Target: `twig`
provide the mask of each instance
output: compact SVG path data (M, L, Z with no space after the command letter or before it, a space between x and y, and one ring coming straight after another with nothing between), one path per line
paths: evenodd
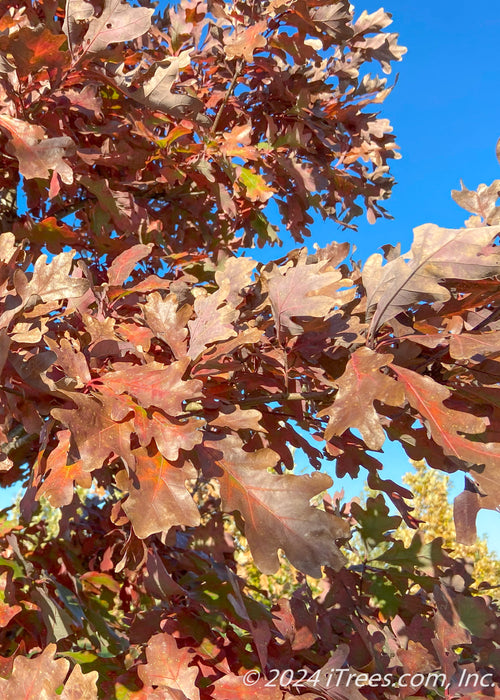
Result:
M240 60L237 65L231 82L217 113L210 131L211 136L215 134L220 119L229 99L232 95L236 86L236 82L240 75L243 67L243 62L244 61Z
M13 428L8 435L9 440L0 446L0 453L8 456L12 452L22 447L32 441L38 435L35 433L26 433L23 426L20 424Z
M284 392L273 394L268 394L259 396L242 398L231 403L224 402L223 405L244 406L248 406L263 405L275 402L297 401L310 400L322 400L334 395L337 389L329 389L321 392L291 392L293 393ZM185 415L191 414L202 413L206 410L199 401L192 401L186 406Z

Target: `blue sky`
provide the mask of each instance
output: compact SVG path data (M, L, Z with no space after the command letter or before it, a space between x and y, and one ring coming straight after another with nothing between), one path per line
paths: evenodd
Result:
M395 219L370 225L365 219L358 219L359 232L342 232L336 225L317 221L311 241L324 246L333 240L355 242L357 249L354 258L364 260L385 243L400 243L404 252L411 246L413 228L424 223L434 223L447 228L460 228L469 214L451 199L451 189L460 189L460 178L469 189L475 189L481 183L489 184L500 176L500 166L495 155L495 147L500 134L500 72L498 66L498 37L500 33L500 18L497 2L490 0L470 4L462 0L421 0L417 3L389 0L382 5L394 18L387 31L399 33L399 42L408 49L401 62L393 65L399 76L398 83L381 108L381 116L390 119L402 157L390 166L398 182L386 207ZM398 445L387 440L384 446L384 456L376 455L384 464L383 476L401 483L401 475L411 469L405 454ZM478 517L478 534L489 534L490 544L500 555L500 544L496 535L500 525L500 514L483 510ZM360 478L353 483L346 479L334 483L337 490L343 486L348 497L359 494L364 482ZM382 4L371 0L353 0L358 15L365 8L369 13L377 10ZM463 475L452 475L452 496L463 489ZM284 251L296 246L284 236ZM250 256L259 258L258 251L251 251Z
M417 3L390 0L382 6L393 15L393 23L387 30L399 33L399 42L408 48L408 52L396 66L399 76L398 84L381 108L382 116L390 119L402 154L402 159L394 162L392 168L398 183L387 206L395 221L378 221L373 227L360 218L358 234L344 233L333 224L316 223L312 240L324 245L333 240L349 240L357 245L356 258L365 259L381 245L400 242L404 251L411 245L413 228L423 223L432 222L449 228L460 227L467 215L450 197L451 189L460 189L460 177L470 189L500 177L500 167L495 156L495 144L500 135L500 73L498 67L498 37L500 33L500 17L497 3L492 0L471 3L460 0L421 0ZM386 441L384 477L398 479L409 467L405 454L395 445ZM490 534L490 542L500 552L495 535L499 528L500 514L482 510L478 520L478 531ZM371 0L354 2L358 14L364 9L370 12L377 10L381 4ZM358 494L363 485L336 482L336 488L344 486L349 497ZM4 507L17 491L16 487L0 494L0 507ZM462 478L454 477L455 493L461 490ZM284 238L284 251L295 246ZM258 251L251 251L251 257L258 258Z

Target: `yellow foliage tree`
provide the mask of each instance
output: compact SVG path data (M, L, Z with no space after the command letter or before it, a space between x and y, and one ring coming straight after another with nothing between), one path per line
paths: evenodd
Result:
M476 581L476 586L482 582L487 582L493 586L500 586L500 560L490 551L486 538L478 538L475 544L468 546L457 543L453 517L453 507L449 500L450 476L428 467L424 460L412 463L416 471L405 474L403 480L413 493L414 498L409 502L414 509L411 514L423 522L420 527L423 541L427 543L439 537L443 538L443 547L450 550L450 555L454 558L464 558L470 560L473 565L473 575ZM403 524L395 531L394 535L408 547L416 531Z

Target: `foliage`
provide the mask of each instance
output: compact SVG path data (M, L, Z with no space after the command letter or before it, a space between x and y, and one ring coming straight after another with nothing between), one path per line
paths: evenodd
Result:
M415 473L410 472L404 475L403 480L413 492L411 504L413 508L412 515L423 522L423 538L426 543L440 536L443 541L443 545L454 558L465 558L473 567L472 574L477 582L486 582L500 589L500 562L495 554L489 548L487 539L478 537L474 545L465 545L457 542L453 518L453 508L449 502L448 497L450 476L431 470L422 461L414 463ZM413 534L403 523L395 534L408 546ZM492 589L491 594L498 597L500 591Z
M435 543L426 546L417 535L408 547L392 538L393 520L382 497L345 513L330 498L320 508L311 501L333 484L321 468L323 458L334 461L337 478L367 470L369 486L389 495L408 524L415 524L405 500L411 492L378 474L382 464L369 452L381 449L386 436L402 443L409 456L445 471L465 470L468 487L456 504L459 539L474 539L476 510L499 504L498 295L498 184L455 195L476 216L460 231L421 225L407 255L390 246L363 266L348 258L349 245L334 243L311 254L301 248L265 265L237 254L242 246L277 242L276 225L269 220L276 208L297 243L309 232L312 210L348 225L364 209L373 222L393 184L386 162L397 154L388 122L371 111L389 92L385 81L368 75L367 64L377 62L387 74L403 52L383 10L354 17L350 2L275 0L230 3L186 1L152 20L153 7L94 0L0 2L0 65L3 234L0 239L0 328L2 484L26 480L19 524L3 522L0 565L1 681L3 697L64 697L199 700L232 698L406 697L410 694L475 694L461 679L462 669L499 681L499 611L487 596L472 596L468 571ZM277 572L280 550L303 576L322 577L322 594L313 598L307 582L269 611L239 577L224 518L233 512L262 574ZM367 540L390 543L380 567L346 568L342 547L355 521ZM392 675L438 668L444 673L440 688L369 685L362 672ZM286 675L267 685L264 674L252 687L243 684L244 671L258 666L272 679L272 669L311 674L310 684L294 685ZM43 497L61 511L58 534L48 538L39 511ZM313 473L292 474L294 449L309 460ZM355 686L334 674L344 663L360 675ZM26 212L16 208L17 186L26 198ZM96 494L80 502L75 488L91 489Z
M407 503L412 509L412 516L420 522L419 533L424 544L431 544L434 540L439 539L442 547L455 559L463 559L478 588L494 597L500 596L500 562L497 557L490 549L486 538L478 538L473 545L464 545L456 541L456 534L453 519L453 507L449 500L450 476L431 469L422 461L412 463L416 471L403 474L402 481L411 488L413 496ZM367 548L355 530L347 553L348 562L355 564L378 558L388 547L387 543L378 543L377 551L368 553ZM402 522L394 531L393 538L400 541L409 548L416 531ZM369 492L369 496L376 497L377 492Z

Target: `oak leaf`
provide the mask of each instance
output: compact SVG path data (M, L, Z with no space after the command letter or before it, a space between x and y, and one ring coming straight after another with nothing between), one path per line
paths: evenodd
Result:
M283 273L281 269L275 266L267 278L270 302L274 319L279 332L286 328L292 335L300 335L303 331L302 326L294 319L316 317L324 317L331 309L335 301L329 296L321 294L322 290L339 282L343 276L338 270L324 271L325 266L324 262L307 265L302 257L295 267L290 267Z
M143 539L155 533L166 532L176 525L197 526L200 522L199 511L186 486L187 480L196 478L197 473L194 467L188 462L178 466L167 460L158 452L149 452L141 447L134 451L136 465L134 471L128 475L126 470L120 471L115 478L118 488L129 494L122 506L131 522L137 537Z
M157 362L151 362L145 365L133 365L126 369L109 372L102 377L103 386L117 394L126 393L132 396L145 408L153 406L161 409L170 416L180 415L183 411L182 403L186 400L195 398L200 392L202 385L201 381L192 379L186 381L182 379L190 360L185 358L182 360L176 361L166 366Z
M83 469L88 472L101 467L103 463L112 453L124 459L129 466L133 466L135 462L130 445L130 435L134 428L131 421L115 421L110 417L111 409L111 402L108 397L102 396L100 401L82 393L72 392L66 392L67 397L76 404L76 408L58 408L52 409L52 416L66 426L71 432L72 440L78 449Z
M91 488L91 475L84 469L81 460L67 465L71 434L69 430L58 432L58 444L47 457L46 468L47 475L37 492L36 498L46 497L54 508L61 507L70 504L74 495L74 482L85 488Z
M35 74L38 70L63 66L69 60L69 53L61 49L66 40L63 34L54 34L46 27L22 27L15 36L9 47L14 59L18 75L23 77Z
M318 417L329 416L329 421L324 437L328 442L333 435L341 435L349 428L357 428L361 433L364 441L370 449L379 450L384 443L385 435L379 416L374 406L374 401L380 401L393 406L402 406L406 400L403 386L392 378L379 371L392 361L392 355L375 353L367 347L357 348L349 360L344 373L335 383L339 388L333 405L318 412Z
M74 667L68 679L60 696L60 700L97 700L97 689L98 671L91 671L84 674L81 669L81 666L77 664Z
M179 308L177 297L174 293L163 298L159 292L154 292L149 294L146 304L143 305L143 311L146 322L155 336L166 343L171 349L177 359L187 356L187 338L188 334L187 323L191 315L191 310L190 306L186 304Z
M445 454L449 455L473 465L486 465L497 469L500 464L500 446L495 443L486 443L471 439L466 436L482 434L486 429L487 425L486 419L467 412L454 410L444 405L444 401L452 396L451 390L427 376L423 376L411 370L395 365L391 365L405 389L406 397L413 408L417 410L424 420L434 441L442 447Z
M141 7L136 9L127 2L120 0L104 0L104 6L99 16L89 16L89 11L82 2L70 3L67 9L68 15L73 12L75 7L78 7L79 16L75 17L77 21L81 19L83 14L85 19L89 20L88 28L82 42L82 48L85 54L92 54L100 52L107 48L109 44L130 41L139 37L146 33L151 28L151 16L155 10ZM73 18L69 17L66 25L68 29Z
M232 325L238 316L237 312L227 301L229 290L229 283L227 282L214 293L197 297L194 304L195 319L188 322L190 337L188 356L194 360L198 358L208 346L219 341L231 338L237 335L236 331Z
M458 229L444 229L432 224L425 224L414 229L414 241L409 252L394 259L382 266L383 257L379 254L370 255L363 269L363 283L367 292L367 307L375 307L371 321L371 336L386 321L393 318L400 312L421 301L447 301L451 294L442 282L448 278L476 280L492 277L500 273L500 254L496 249L484 250L500 232L500 227L486 227Z
M223 440L205 443L212 451L211 458L214 466L209 473L220 481L222 507L225 512L239 511L245 522L245 533L256 564L264 574L275 573L279 567L277 549L282 548L294 567L318 579L321 575L321 566L326 565L338 570L346 563L335 543L335 539L349 537L349 528L346 522L339 518L309 505L311 498L332 486L332 480L328 475L316 472L311 475L275 474L268 472L278 462L278 454L267 448L250 453L243 450L243 443L235 436L227 436Z
M493 355L500 354L500 331L494 331L486 332L484 331L479 333L466 333L452 334L450 340L450 355L456 359L470 359L477 355Z
M62 158L74 151L74 142L70 137L66 136L47 138L43 127L3 114L0 117L0 126L9 132L11 138L7 145L7 150L19 161L19 173L27 179L39 178L48 180L51 170L57 172L65 184L73 184L73 168Z
M197 666L188 666L194 659L194 655L185 647L179 649L175 638L169 634L163 633L151 637L146 648L147 663L138 667L138 675L146 687L151 688L156 687L166 691L172 691L172 695L166 695L177 700L200 700L200 693L196 683L199 671Z
M58 254L47 264L47 255L41 255L36 259L30 280L20 269L15 275L14 280L16 290L24 304L55 301L81 297L89 288L88 279L71 276L70 272L75 251L69 251Z
M206 424L202 418L194 417L185 420L181 420L167 417L157 411L153 411L149 417L143 409L136 407L135 411L136 415L134 421L135 429L140 443L143 447L147 447L153 438L162 455L169 460L174 461L178 458L180 448L188 451L192 450L194 446L202 442L202 433L201 428Z
M87 700L97 700L97 691L96 682L98 674L94 671L88 674L82 674L79 666L75 667L67 681L68 691L64 688L61 695L59 690L63 685L70 666L69 661L62 658L54 659L57 649L55 644L48 644L42 653L32 658L21 656L15 658L12 673L8 679L0 678L0 694L3 700L36 700L43 697L52 700L59 698L65 700L76 700L83 697ZM84 690L85 696L77 694L80 690Z
M108 270L108 283L112 286L121 286L131 274L136 264L147 256L151 251L153 244L137 244L124 251L113 260Z
M172 88L179 77L180 72L190 64L190 56L191 50L181 51L178 56L169 56L167 60L156 63L153 75L149 78L142 81L141 87L135 91L129 93L132 98L140 102L151 109L159 110L175 116L181 117L189 113L199 112L203 105L201 101L195 97L184 92L174 92Z
M260 21L250 27L237 31L226 39L225 44L225 52L228 59L242 58L249 63L253 61L253 57L254 51L267 45L267 41L263 34L267 27L267 21Z
M259 672L255 672L255 683L247 684L242 675L226 674L215 681L213 690L211 696L214 700L254 700L257 698L264 700L282 700L283 692L280 687L279 683L271 685L264 677L257 678Z

